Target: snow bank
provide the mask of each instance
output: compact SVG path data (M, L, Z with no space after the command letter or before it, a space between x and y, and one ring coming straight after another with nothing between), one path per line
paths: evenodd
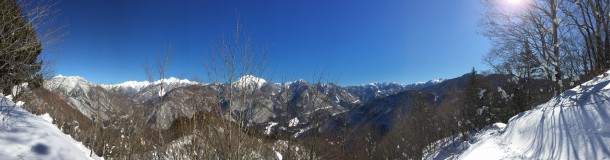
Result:
M469 146L466 150L455 155L437 154L445 151L437 151L436 157L424 157L428 159L610 159L610 76L600 76L592 80L567 91L551 100L528 111L519 114L511 119L505 129L497 129L485 130L475 135Z
M89 157L91 151L81 144L59 130L56 126L51 123L52 119L48 114L39 117L28 112L21 108L20 103L15 104L8 98L0 94L0 159L63 159L72 160L95 159L102 159L94 155Z

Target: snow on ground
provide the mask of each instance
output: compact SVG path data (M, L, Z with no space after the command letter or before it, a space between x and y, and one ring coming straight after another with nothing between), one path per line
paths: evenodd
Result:
M276 151L274 151L276 156L276 159L278 160L282 160L283 158L282 154L280 152Z
M268 122L269 125L265 127L265 129L264 133L268 135L270 135L272 132L273 127L277 125L279 123L275 122Z
M579 86L569 90L545 103L513 117L505 128L499 127L495 129L486 129L478 133L466 145L456 145L467 149L455 155L446 154L448 146L424 158L429 159L548 159L610 159L610 76L600 76Z
M292 119L289 121L289 127L293 127L298 125L299 121L300 120L296 117Z
M51 123L52 119L47 113L40 117L30 113L21 108L22 102L13 103L10 96L6 97L0 94L0 159L60 159L73 160L96 159L102 159L93 154L93 157L89 156L91 151L84 146L59 130L56 126Z

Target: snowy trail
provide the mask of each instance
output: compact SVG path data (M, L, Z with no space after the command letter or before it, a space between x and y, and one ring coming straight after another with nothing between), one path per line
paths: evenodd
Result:
M476 134L466 150L456 155L443 155L443 150L438 152L427 159L533 159L610 159L610 76L600 76L579 86L569 90L545 103L525 112L519 114L510 119L508 124L505 128L487 129Z
M90 150L83 146L82 143L76 141L69 136L63 133L55 126L51 123L52 119L46 115L46 117L41 117L31 114L20 107L22 103L15 104L8 98L0 95L0 124L0 159L65 159L69 160L96 159L102 159L94 155L93 158L89 156Z

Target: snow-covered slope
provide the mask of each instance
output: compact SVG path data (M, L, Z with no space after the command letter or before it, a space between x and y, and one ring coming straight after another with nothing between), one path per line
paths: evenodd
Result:
M464 143L461 146L467 149L454 155L448 154L443 150L430 155L426 159L610 159L610 77L608 72L603 75L567 91L545 103L525 112L519 114L511 119L506 127L488 128L476 134L468 144Z
M102 159L93 154L93 157L89 156L91 151L78 142L71 138L70 136L63 133L55 126L51 123L52 119L46 114L40 117L32 114L21 108L22 102L13 103L10 97L0 96L0 159L61 159L72 160L95 159Z

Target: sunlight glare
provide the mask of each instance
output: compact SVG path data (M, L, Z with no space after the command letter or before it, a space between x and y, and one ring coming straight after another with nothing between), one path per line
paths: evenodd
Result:
M523 2L522 1L522 0L506 0L508 4L513 5L517 5Z

